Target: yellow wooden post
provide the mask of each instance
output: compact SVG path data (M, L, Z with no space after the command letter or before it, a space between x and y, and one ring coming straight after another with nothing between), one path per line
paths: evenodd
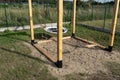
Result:
M75 30L76 18L76 0L73 0L73 8L72 21L72 37L75 37Z
M114 9L114 13L112 23L112 28L111 32L109 45L108 49L111 53L112 49L114 42L115 34L117 21L118 14L119 6L119 2L120 0L114 0L115 2Z
M56 65L58 68L62 68L62 38L63 34L62 30L63 24L63 0L58 0L57 4L58 3L57 11L58 9L57 16L57 29L58 27L57 36L57 60Z
M34 42L34 34L33 23L32 10L32 0L28 0L29 8L29 16L30 24L30 28L31 40L32 45Z

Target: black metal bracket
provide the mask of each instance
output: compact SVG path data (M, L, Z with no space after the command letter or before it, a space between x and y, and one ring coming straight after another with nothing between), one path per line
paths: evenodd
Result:
M34 41L36 40L31 40L31 44L33 45L37 43L37 42Z
M113 46L107 46L109 47L104 49L107 51L112 52L113 48Z
M73 32L71 37L74 38L75 38L75 34Z
M54 64L59 68L62 68L63 67L62 62L63 61L58 61Z

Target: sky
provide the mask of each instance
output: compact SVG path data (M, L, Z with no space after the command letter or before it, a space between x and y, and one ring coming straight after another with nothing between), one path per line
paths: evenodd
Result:
M97 0L95 1L102 2L103 4L103 2L114 1L112 0ZM74 1L72 0L63 0L66 1ZM82 1L86 1L88 0L84 0Z

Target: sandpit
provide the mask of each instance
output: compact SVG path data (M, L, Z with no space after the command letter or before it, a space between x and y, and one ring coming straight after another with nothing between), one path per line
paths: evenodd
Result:
M97 47L87 48L85 47L86 43L80 41L72 38L68 39L63 40L63 67L62 69L58 69L54 64L52 65L47 65L50 71L53 75L64 75L72 73L79 73L79 72L83 73L92 74L97 72L98 71L107 72L107 70L104 66L103 64L108 61L115 61L119 62L120 60L120 56L119 52L114 52L114 51L111 53L103 50ZM51 42L40 44L40 46L41 46L49 52L52 53L53 56L57 57L57 45L56 41L51 41Z
M77 73L96 74L94 73L97 73L99 71L101 71L105 73L108 73L108 71L106 67L103 65L107 62L114 62L114 61L119 63L120 59L120 52L116 51L110 52L112 53L103 50L98 47L85 48L87 47L83 46L87 44L85 43L84 43L75 39L71 38L69 39L67 39L63 40L63 68L60 69L58 68L51 62L41 54L38 53L40 52L36 52L33 50L37 50L32 48L33 53L32 54L37 57L38 57L45 62L46 62L46 65L51 73L53 75L58 77L63 76L68 74ZM53 40L53 41L45 43L40 44L39 46L43 47L45 49L49 52L55 57L57 56L57 45L56 41Z

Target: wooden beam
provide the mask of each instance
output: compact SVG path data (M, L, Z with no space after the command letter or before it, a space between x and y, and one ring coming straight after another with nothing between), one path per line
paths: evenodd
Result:
M70 37L72 36L66 36L68 37L63 37L63 40L68 39L72 38Z
M33 23L32 10L32 0L28 0L29 10L29 14L30 26L30 31L31 37L31 41L34 41L34 34Z
M75 39L79 40L88 44L94 44L95 42L87 40L88 39L84 39L76 36Z
M106 49L106 47L102 45L98 44L97 45L97 46L103 49Z
M73 8L72 21L72 36L76 35L75 34L75 30L76 18L76 0L73 0Z
M39 46L39 44L34 44L34 47L45 56L51 61L54 63L58 60L52 56L50 52L48 53L49 52L45 49Z
M85 45L85 47L90 48L97 46L96 44L87 44L89 45Z
M57 26L58 30L57 35L57 55L58 53L57 57L57 61L56 65L58 68L62 68L62 38L63 34L62 30L63 24L63 0L57 0L58 2L57 6L58 4L57 11L58 9L57 16Z
M95 42L84 39L83 38L75 37L75 39L79 40L88 44L89 45L94 44L95 45L103 49L107 48L106 47L99 44ZM94 45L92 45L92 46L93 46Z
M110 38L109 46L113 47L115 35L116 27L118 14L119 6L119 2L120 0L114 0L115 2L114 9L113 13L114 12L112 23L112 28Z
M37 42L38 44L45 43L53 41L52 39L48 40L41 40Z
M94 44L89 44L85 46L85 47L89 48L98 46L99 47L103 49L107 48L106 47L96 43Z

